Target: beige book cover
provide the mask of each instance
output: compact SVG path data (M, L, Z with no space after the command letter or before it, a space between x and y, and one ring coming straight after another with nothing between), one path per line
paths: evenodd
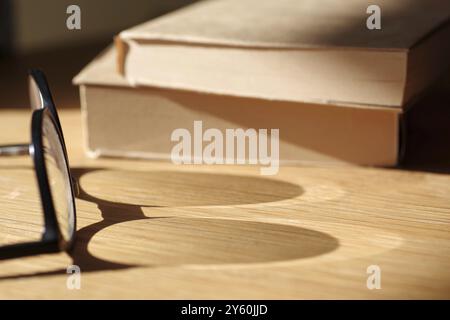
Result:
M120 33L116 42L118 52L118 70L123 73L131 86L143 85L256 98L319 103L349 103L395 107L403 106L433 82L450 63L450 1L434 0L373 0L208 0L199 2ZM367 9L372 5L377 5L380 10L380 29L370 30L365 23L373 11Z
M279 147L280 163L350 164L373 165L396 165L398 159L399 147L399 121L401 110L390 108L376 108L360 105L327 105L270 100L259 98L248 98L153 87L142 87L136 88L129 85L125 78L115 71L115 49L108 49L92 62L74 79L74 83L80 86L81 102L86 150L90 156L114 156L169 160L175 143L171 141L171 135L176 129L183 128L193 131L194 121L203 121L203 129L214 128L224 133L227 129L247 128L262 129L279 129Z

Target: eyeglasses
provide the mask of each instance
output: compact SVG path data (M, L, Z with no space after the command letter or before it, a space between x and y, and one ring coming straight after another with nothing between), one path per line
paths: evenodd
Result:
M66 148L62 130L56 108L45 76L42 71L33 69L29 71L29 92L32 112L31 131L31 143L14 145L0 146L0 156L11 156L30 155L33 160L44 216L44 230L40 241L13 244L0 247L0 260L15 258L46 253L52 253L70 250L74 242L76 226L75 192L78 188L70 173Z

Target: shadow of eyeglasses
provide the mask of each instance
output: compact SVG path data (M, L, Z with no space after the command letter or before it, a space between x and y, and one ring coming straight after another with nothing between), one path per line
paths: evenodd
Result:
M111 170L104 168L72 168L71 172L74 179L78 181L79 187L78 199L96 204L102 216L102 220L84 227L77 231L77 240L73 249L69 254L72 260L72 264L79 266L83 273L111 270L121 270L146 266L146 264L120 263L94 256L88 249L88 245L97 233L105 229L121 223L142 220L167 219L171 216L158 217L149 217L144 214L143 208L155 208L197 205L223 205L274 202L297 197L303 192L300 186L277 180L254 177L236 176L209 174L195 173L169 172L149 172L150 176L158 181L165 180L170 176L179 183L186 179L190 180L198 176L206 191L211 189L211 183L216 185L221 183L230 184L237 179L246 179L242 185L246 188L254 187L256 196L229 199L229 194L222 197L223 203L214 199L204 199L200 193L195 200L190 199L186 202L179 200L173 203L166 201L155 201L152 205L153 200L138 204L122 203L99 197L104 195L97 192L87 192L81 183L81 178L89 175L101 174L110 171L111 175L117 179L115 170ZM320 238L320 246L314 246L310 249L304 245L297 245L298 248L282 257L288 259L295 259L318 255L334 250L338 247L338 240L332 237L315 231L294 227L289 232L301 233L305 239ZM29 277L59 275L67 273L65 269L58 269L39 273L15 275L0 277L0 280ZM278 187L286 191L273 194L265 192L270 187ZM258 222L252 222L252 227L259 229L266 224ZM233 226L233 224L227 223L222 229ZM104 174L96 177L102 179L106 178ZM234 221L234 226L244 222ZM137 177L131 177L134 183ZM235 191L240 192L235 185ZM165 205L155 205L161 202ZM142 172L136 174L143 176ZM105 197L112 199L111 195ZM125 171L129 175L131 171ZM160 192L166 193L166 189ZM298 252L302 249L306 252Z

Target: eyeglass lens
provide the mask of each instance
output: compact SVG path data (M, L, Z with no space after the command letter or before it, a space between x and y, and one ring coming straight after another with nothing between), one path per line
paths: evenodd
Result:
M44 105L43 98L37 85L32 76L28 76L29 86L29 93L31 108L32 110L41 109L45 106Z
M49 116L45 116L43 122L43 144L45 164L50 186L51 194L55 211L62 236L67 241L72 238L74 231L74 211L72 193L70 185L71 182L69 177L66 160L64 154L60 138L53 121Z

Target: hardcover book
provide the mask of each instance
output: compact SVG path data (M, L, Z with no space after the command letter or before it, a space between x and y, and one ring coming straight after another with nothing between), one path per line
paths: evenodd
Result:
M170 139L175 130L182 128L193 132L195 121L202 121L203 129L214 128L225 134L226 129L270 129L274 128L279 129L279 149L280 163L391 165L396 164L399 158L400 142L400 120L402 113L401 109L351 104L319 104L244 97L197 92L171 88L145 87L136 88L130 85L125 78L116 72L116 54L114 48L109 48L95 59L74 79L74 83L80 86L81 103L85 144L88 155L93 157L104 156L137 157L141 158L170 160L175 143Z
M276 0L208 0L197 3L124 31L117 36L118 69L125 77L131 86L146 86L170 88L243 97L326 104L359 104L400 108L406 106L435 80L450 63L450 1L434 0L380 0L375 2L364 0ZM379 7L380 29L367 28L368 8L372 3Z

